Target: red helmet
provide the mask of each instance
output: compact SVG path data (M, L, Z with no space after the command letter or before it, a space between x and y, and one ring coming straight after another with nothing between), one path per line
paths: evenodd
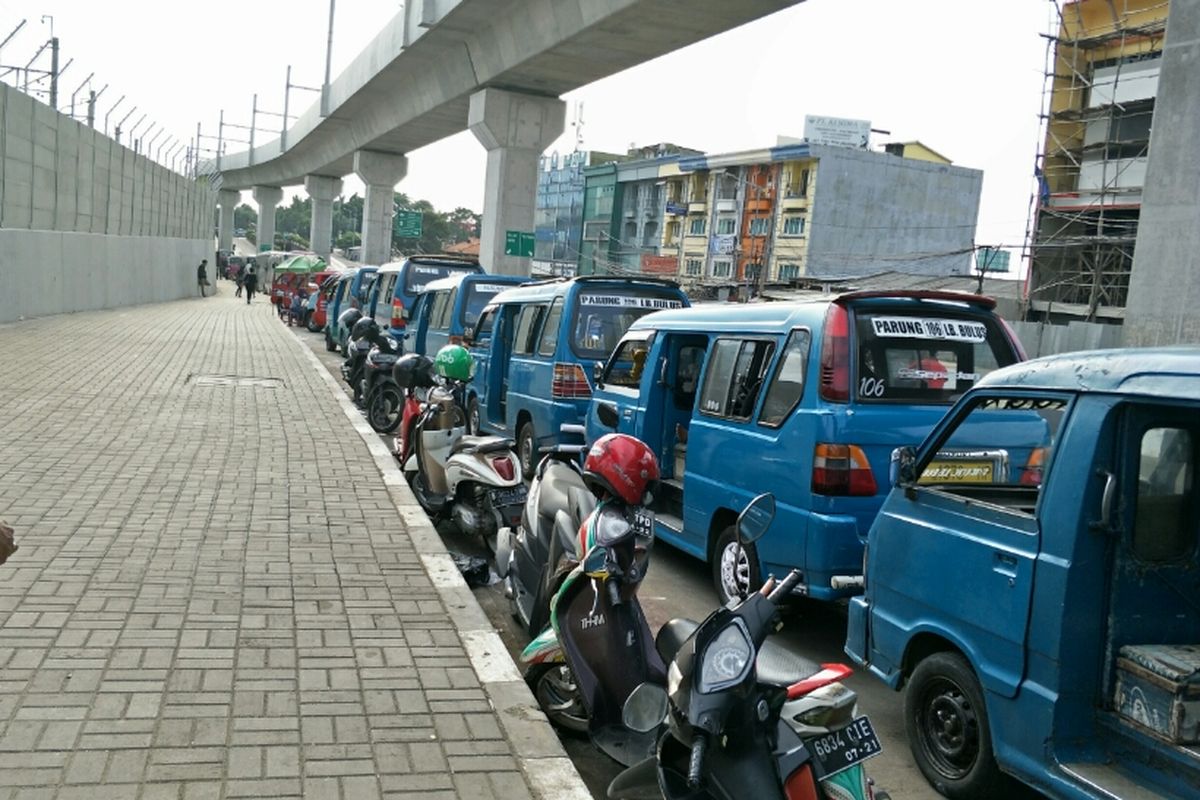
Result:
M630 435L613 433L602 437L595 442L589 451L584 464L583 478L593 490L600 488L631 505L641 504L647 491L660 477L658 461L652 450L644 443Z

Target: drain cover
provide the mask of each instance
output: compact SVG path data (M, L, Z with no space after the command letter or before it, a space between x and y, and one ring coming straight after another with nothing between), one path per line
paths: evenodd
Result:
M257 376L223 375L194 375L192 377L195 384L199 386L230 387L244 387L273 389L283 386L283 380L278 378Z

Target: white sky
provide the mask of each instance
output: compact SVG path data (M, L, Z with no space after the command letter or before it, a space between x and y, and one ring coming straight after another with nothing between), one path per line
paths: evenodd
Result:
M872 142L918 139L962 165L985 172L977 242L1018 247L1023 241L1036 149L1046 42L1038 34L1049 30L1052 8L1050 0L1008 0L1000 4L972 0L808 0L792 8L595 83L567 95L569 121L576 101L584 102L583 148L622 152L629 145L668 141L714 153L774 145L777 134L801 136L805 113L867 119L891 136L874 135ZM292 63L292 82L318 87L323 79L329 0L211 0L187 4L172 0L0 0L0 39L23 18L29 22L0 53L0 63L24 65L50 33L41 16L52 15L64 62L75 57L60 83L60 109L91 71L94 88L111 84L99 101L99 118L123 94L127 96L109 123L138 107L128 126L145 112L182 141L194 136L197 120L214 135L220 108L228 121L248 125L253 93L258 92L260 108L281 113L286 65ZM460 205L481 210L485 152L467 131L410 154L409 173L398 189L447 210ZM341 0L336 7L332 71L335 77L403 4L392 0ZM302 112L317 96L293 90L292 109ZM570 126L551 150L571 151L576 133ZM362 189L352 175L345 183L345 194ZM278 127L278 118L259 117L262 125Z

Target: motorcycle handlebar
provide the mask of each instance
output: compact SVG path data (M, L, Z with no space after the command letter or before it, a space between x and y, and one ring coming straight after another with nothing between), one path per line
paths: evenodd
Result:
M699 789L701 785L701 776L707 743L707 734L697 732L695 736L690 753L687 781L688 787L694 791Z
M768 599L773 603L778 604L789 595L802 578L802 573L798 570L793 570L768 594Z

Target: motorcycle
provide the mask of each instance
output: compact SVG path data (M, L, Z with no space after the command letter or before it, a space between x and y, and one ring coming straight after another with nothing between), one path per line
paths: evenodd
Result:
M496 568L511 606L513 615L532 636L540 633L549 622L550 602L562 581L580 560L578 532L584 520L595 508L597 501L582 479L578 456L584 445L559 445L546 451L536 469L518 527L508 528L500 533L496 555ZM563 429L578 427L565 425Z
M653 638L636 595L647 568L653 536L653 517L644 507L627 505L612 497L603 498L578 532L581 560L562 583L550 604L550 626L533 640L520 656L527 666L526 680L550 722L572 732L587 733L595 746L623 765L635 763L653 752L656 739L652 732L635 731L622 722L622 709L629 695L642 683L666 684L666 667L654 647ZM561 535L566 511L556 512L555 540Z
M479 536L491 552L495 552L500 529L518 524L528 494L517 465L513 440L492 436L466 436L466 414L459 401L466 387L460 382L446 380L431 388L408 436L413 444L402 466L419 504L433 517L448 517L466 534ZM404 387L415 391L417 386Z
M384 334L377 327L366 333L372 344L364 362L362 378L364 405L368 422L376 432L384 434L391 433L401 423L405 399L401 388L392 377L393 367L402 354L402 345L396 340Z
M363 318L358 309L348 309L340 317L343 324L351 330L345 349L345 359L341 367L342 377L352 390L354 403L361 406L363 401L363 384L366 359L373 345L367 335L372 326L378 331L378 325L370 318Z
M735 606L722 607L700 624L679 618L664 625L656 639L656 651L669 666L667 686L649 681L631 693L623 708L622 721L634 731L660 732L656 754L619 774L608 787L609 798L645 797L652 790L668 800L710 798L777 798L781 800L887 800L887 793L876 791L862 764L882 750L868 717L856 715L856 694L838 682L852 671L841 664L817 665L773 646L766 638L779 629L779 605L802 578L795 569L775 586L772 578L762 589ZM755 498L739 517L736 527L740 544L753 543L765 533L776 511L773 495L765 494Z

